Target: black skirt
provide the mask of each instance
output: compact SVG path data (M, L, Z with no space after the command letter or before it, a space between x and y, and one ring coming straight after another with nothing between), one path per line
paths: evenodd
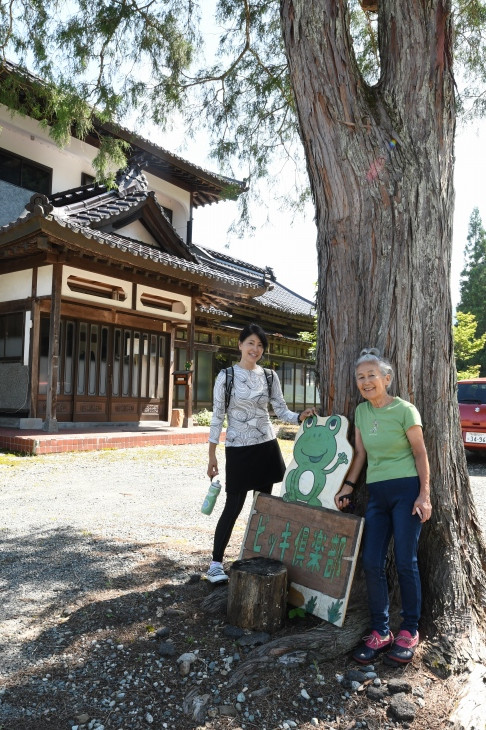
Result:
M270 493L272 485L282 481L286 468L277 439L258 444L238 447L226 447L225 451L226 461L226 492L233 493L254 490Z

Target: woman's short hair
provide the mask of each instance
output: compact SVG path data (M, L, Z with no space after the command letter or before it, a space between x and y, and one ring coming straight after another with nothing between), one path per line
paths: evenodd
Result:
M378 366L383 376L390 375L390 384L394 377L394 371L392 366L388 360L382 357L380 351L376 348L364 348L360 353L355 365L355 372L359 365L365 362L369 362L376 363Z
M244 342L250 335L255 335L259 338L263 345L265 352L268 348L268 340L266 334L262 328L258 325L254 323L250 323L243 328L240 333L239 338L240 343Z

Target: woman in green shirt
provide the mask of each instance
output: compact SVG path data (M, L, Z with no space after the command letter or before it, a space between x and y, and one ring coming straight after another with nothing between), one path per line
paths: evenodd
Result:
M361 351L355 367L356 382L365 402L358 405L355 418L355 456L346 481L335 499L337 508L341 509L348 506L353 489L366 460L369 497L365 520L362 560L366 578L372 630L355 649L352 656L358 663L367 664L383 651L387 651L385 659L388 664L399 665L410 662L419 640L418 626L421 610L421 587L417 559L418 541L422 525L431 515L428 460L423 437L421 417L414 405L387 393L393 378L393 370L389 362L382 358L378 350L373 348ZM395 557L402 602L402 625L395 639L389 627L389 600L385 566L388 547L394 535Z

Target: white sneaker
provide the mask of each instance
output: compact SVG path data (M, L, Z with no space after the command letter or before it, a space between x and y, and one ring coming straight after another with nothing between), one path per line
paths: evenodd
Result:
M208 569L206 576L207 580L212 583L216 583L228 581L228 576L224 571L221 565L213 565Z

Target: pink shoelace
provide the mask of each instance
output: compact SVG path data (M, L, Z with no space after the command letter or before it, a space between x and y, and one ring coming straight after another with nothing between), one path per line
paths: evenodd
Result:
M384 645L390 644L393 640L391 633L386 637L380 637L377 633L373 633L368 636L362 637L367 647L375 649L379 648Z

